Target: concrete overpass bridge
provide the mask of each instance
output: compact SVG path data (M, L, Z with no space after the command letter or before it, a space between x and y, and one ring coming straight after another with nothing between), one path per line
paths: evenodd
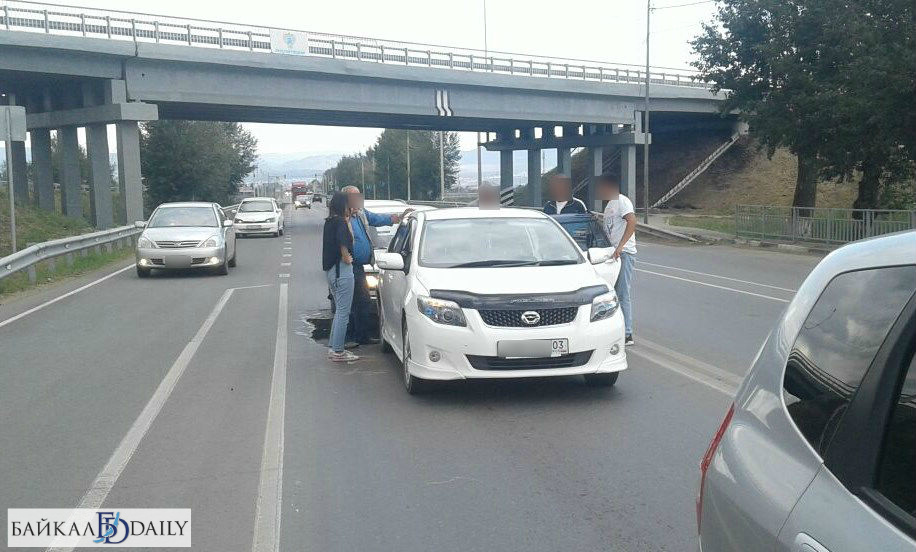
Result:
M80 216L77 127L85 127L91 170L92 221L100 228L111 226L115 206L125 221L143 218L138 123L158 118L496 132L486 147L502 152L501 184L512 187L512 150L527 149L529 180L540 179L540 149L557 148L559 171L569 173L571 148L589 147L598 173L605 153L618 148L624 189L634 190L636 147L652 139L641 128L645 70L627 65L493 52L114 11L0 0L0 101L25 106L35 171L32 195L25 177L25 142L12 142L14 183L18 196L52 210L50 132L56 129L62 151L60 171L63 209L68 215ZM654 68L649 72L653 132L680 125L730 125L718 115L719 100L688 71ZM107 124L116 126L120 201L113 207L109 182Z

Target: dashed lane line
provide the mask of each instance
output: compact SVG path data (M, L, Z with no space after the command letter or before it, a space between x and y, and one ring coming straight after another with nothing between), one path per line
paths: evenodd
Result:
M789 304L790 300L772 296L718 285L700 281L652 271L644 269L635 268L636 271L676 280L682 281L704 286L756 297Z
M760 287L764 287L777 290L792 293L796 293L796 289L787 288L745 280L714 274L696 271L683 268L646 262L647 261L636 260L636 264L649 266L666 269L675 270L682 272L711 277L719 279L748 284Z

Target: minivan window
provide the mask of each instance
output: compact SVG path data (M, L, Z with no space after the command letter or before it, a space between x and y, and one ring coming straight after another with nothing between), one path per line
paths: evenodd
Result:
M790 353L784 378L784 387L788 411L804 436L818 453L823 454L845 410L891 327L909 299L916 291L916 266L901 266L848 272L835 277L824 290L806 319Z
M888 425L879 466L876 489L893 503L912 516L916 516L916 441L916 356L910 363Z

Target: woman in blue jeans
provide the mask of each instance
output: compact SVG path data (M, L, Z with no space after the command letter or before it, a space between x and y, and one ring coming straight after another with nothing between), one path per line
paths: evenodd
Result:
M336 308L332 322L329 344L328 359L335 362L351 362L359 359L358 356L344 349L345 338L354 291L353 254L353 236L349 221L350 213L347 193L335 192L328 205L329 215L325 220L323 232L323 266Z

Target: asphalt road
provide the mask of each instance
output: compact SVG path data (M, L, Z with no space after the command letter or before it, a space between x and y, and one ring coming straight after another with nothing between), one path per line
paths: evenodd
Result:
M759 345L817 258L757 250L640 243L636 290L636 346L627 353L630 366L613 389L593 389L576 379L450 384L429 395L411 398L403 390L395 357L362 347L363 360L348 367L327 363L325 346L312 340L309 319L327 307L326 286L319 265L322 207L288 214L287 239L260 238L239 240L239 266L228 276L173 274L138 280L132 269L89 276L0 305L0 512L12 507L190 507L193 511L194 550L252 550L253 539L296 551L690 550L695 540L693 504L699 459Z

